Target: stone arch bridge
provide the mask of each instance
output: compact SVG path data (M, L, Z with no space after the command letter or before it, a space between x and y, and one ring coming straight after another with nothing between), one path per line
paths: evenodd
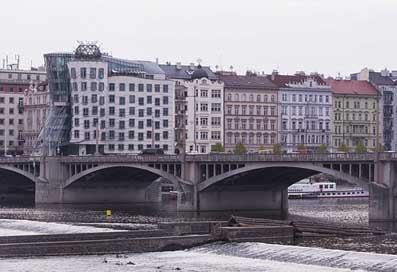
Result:
M357 185L370 191L370 216L372 220L395 219L397 207L395 201L397 194L394 183L396 171L397 153L385 153L345 154L333 153L331 154L312 154L264 155L252 154L242 155L222 154L200 155L163 155L159 156L141 155L78 156L52 157L24 157L0 159L0 171L12 172L35 183L36 203L123 202L160 202L160 191L159 177L166 179L172 183L178 192L178 211L248 210L272 210L284 213L288 210L287 191L288 186L302 179L320 173L324 173Z

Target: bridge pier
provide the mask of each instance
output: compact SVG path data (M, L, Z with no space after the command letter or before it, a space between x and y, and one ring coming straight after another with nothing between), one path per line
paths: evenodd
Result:
M397 190L396 186L397 182L396 180L397 176L397 163L390 161L384 161L378 162L375 166L375 173L374 182L370 182L369 191L369 221L397 221Z

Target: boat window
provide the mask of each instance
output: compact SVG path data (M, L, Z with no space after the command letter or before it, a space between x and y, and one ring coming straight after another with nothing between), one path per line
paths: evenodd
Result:
M337 193L337 195L340 195L340 193Z
M345 192L341 193L344 195L345 195Z
M318 188L323 189L323 185L322 184L318 186L320 187Z
M355 194L355 192L352 192L352 194Z
M328 189L328 185L324 185L324 188L327 189Z
M330 193L327 193L327 195L330 195Z
M334 189L332 188L334 187L332 183L330 186L329 184L329 188L332 189Z
M335 195L335 193L332 193L332 195Z

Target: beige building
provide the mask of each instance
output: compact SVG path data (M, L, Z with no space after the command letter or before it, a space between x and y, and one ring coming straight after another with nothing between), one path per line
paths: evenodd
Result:
M47 82L43 82L38 84L31 84L29 88L25 90L24 95L24 127L23 131L24 147L24 154L31 154L35 146L37 146L37 139L43 127L48 113L49 105L49 93L48 86Z
M376 148L377 138L377 134L379 143L382 144L382 115L379 114L380 110L378 101L379 97L378 92L372 84L366 81L342 80L326 80L331 87L333 94L334 113L333 118L334 129L333 134L333 149L338 150L342 145L346 145L352 153L360 140L363 140L365 147L370 150Z
M253 75L242 76L234 74L218 72L220 80L224 82L225 90L225 100L224 104L225 124L224 132L225 142L225 152L232 152L235 148L236 144L242 143L246 148L248 152L256 152L262 148L269 151L273 150L273 145L278 143L278 103L277 86L265 77Z

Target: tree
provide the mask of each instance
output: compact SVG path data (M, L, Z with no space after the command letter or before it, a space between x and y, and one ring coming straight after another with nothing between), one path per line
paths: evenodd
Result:
M358 153L366 153L367 151L367 149L364 144L364 140L362 139L361 138L355 148L355 152Z
M321 153L323 154L328 152L326 145L322 144L318 146L317 149L317 153Z
M282 154L282 149L280 144L277 144L273 145L273 154L277 154L278 155Z
M349 147L344 143L338 147L338 151L343 152L347 152L345 153L349 152Z
M222 144L220 143L216 143L216 144L211 146L211 152L224 152L225 150Z
M302 151L306 150L306 148L304 144L300 144L298 147L299 152L300 151Z
M234 152L235 154L240 155L242 154L246 154L247 151L245 146L241 143L238 143L235 147Z

